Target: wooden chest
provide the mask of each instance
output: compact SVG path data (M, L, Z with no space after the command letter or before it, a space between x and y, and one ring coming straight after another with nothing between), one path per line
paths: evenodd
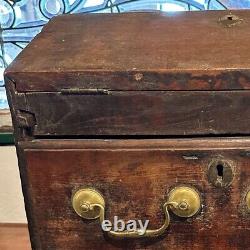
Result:
M33 249L179 249L250 249L250 39L250 11L212 11L165 14L147 13L66 15L54 18L5 71L5 79L12 115L22 183ZM149 221L147 229L139 226ZM115 229L115 220L120 220Z

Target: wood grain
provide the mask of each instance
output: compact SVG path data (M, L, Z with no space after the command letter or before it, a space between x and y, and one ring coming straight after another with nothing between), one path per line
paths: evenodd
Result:
M218 135L229 135L250 134L250 91L180 91L113 91L108 95L66 95L58 93L30 93L25 95L26 111L35 115L36 124L33 128L33 136L57 137L84 136L90 136L95 137L99 135L109 136L116 135L116 136L123 135L131 136L135 135L156 136L154 135L177 136Z
M31 250L30 242L29 239L29 235L27 225L23 224L0 224L0 249L3 250Z
M209 90L250 89L250 54L249 50L250 30L249 24L250 20L249 10L232 10L224 11L165 13L156 12L146 13L96 14L87 14L65 15L53 18L37 37L19 54L15 61L7 68L5 76L12 79L16 84L17 91L21 92L34 91L47 91L52 92L71 87L82 88L105 88L115 90ZM244 21L230 28L222 26L218 21L223 15L234 14Z
M31 200L30 207L33 215L34 223L33 233L40 236L37 249L156 249L235 249L244 250L249 248L250 218L243 199L250 188L249 183L250 174L249 167L250 144L249 140L240 146L240 138L235 144L234 139L222 140L212 140L208 143L206 139L196 139L196 143L192 140L176 143L172 140L149 140L147 147L147 140L127 141L113 140L109 141L95 140L85 140L77 142L75 147L73 141L48 141L47 146L45 141L32 144L22 144L27 162L27 187ZM125 220L134 219L150 219L150 228L159 227L162 223L163 217L161 206L172 188L179 185L185 185L192 186L199 191L202 199L202 208L199 214L193 218L184 221L172 215L170 227L162 238L151 240L128 240L118 241L109 239L103 235L98 221L86 222L76 215L71 206L71 196L74 191L83 187L94 187L104 195L106 202L106 216L113 221L114 214ZM228 188L217 188L208 181L207 170L210 162L215 159L222 159L228 162L232 168L234 173L233 181ZM200 145L204 145L202 149L198 149ZM91 145L88 150L88 141Z
M32 42L23 50L5 72L5 79L8 98L14 123L18 158L32 247L37 250L104 249L163 249L184 250L217 249L244 250L250 247L250 217L243 199L249 190L250 168L250 125L250 52L249 48L250 32L250 11L211 11L167 14L154 13L88 14L66 15L54 18ZM192 219L184 220L171 215L171 225L162 238L152 240L113 241L103 234L97 221L86 223L75 214L71 206L71 195L77 189L83 187L94 187L104 194L108 219L116 215L123 219L150 219L150 228L160 227L163 219L161 207L169 191L178 185L186 185L195 187L201 194L202 206L200 213ZM209 165L216 160L232 167L231 173L227 168L226 179L233 172L232 183L221 188L215 185L215 172L208 174ZM219 18L231 13L240 17L241 23L228 28L218 22ZM82 91L86 89L107 89L108 95L72 95L72 89ZM236 138L226 136L244 136ZM79 138L92 138L83 140Z

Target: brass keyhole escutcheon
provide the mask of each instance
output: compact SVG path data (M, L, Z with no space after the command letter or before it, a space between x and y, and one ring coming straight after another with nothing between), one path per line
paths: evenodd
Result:
M223 159L214 159L209 163L207 175L208 179L208 181L216 187L228 187L232 182L234 177L234 173L232 164L227 161Z
M201 206L201 202L200 197L198 193L195 189L188 187L184 186L182 187L177 187L170 191L168 201L170 203L176 204L176 206L171 206L171 211L176 215L180 217L183 217L188 218L194 216L199 211Z

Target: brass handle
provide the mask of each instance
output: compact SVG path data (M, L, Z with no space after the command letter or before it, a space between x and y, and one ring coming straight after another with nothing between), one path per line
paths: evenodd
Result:
M195 189L188 187L182 186L184 187L177 187L170 191L168 201L163 204L163 211L165 216L165 220L163 224L160 228L152 230L148 229L142 234L141 230L129 231L117 232L112 230L107 232L109 236L120 239L127 238L155 237L162 235L168 227L170 223L170 219L169 210L170 210L175 214L180 217L184 217L186 218L191 217L196 214L199 210L201 205L200 197L198 193ZM87 188L78 190L72 197L72 204L73 208L78 215L83 218L91 220L99 218L101 226L105 219L105 202L103 196L99 192L91 188Z

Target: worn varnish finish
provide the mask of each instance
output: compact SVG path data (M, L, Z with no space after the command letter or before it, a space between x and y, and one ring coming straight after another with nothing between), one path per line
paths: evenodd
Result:
M199 249L250 249L250 214L246 207L245 197L250 188L250 137L250 100L250 52L249 48L250 28L250 11L211 11L168 14L150 13L67 15L54 18L32 42L23 51L5 72L5 81L13 122L21 177L32 247L37 250L56 249ZM76 215L71 206L71 194L80 187L94 187L103 193L106 201L108 218L118 215L122 219L150 219L150 228L161 226L163 218L161 206L170 189L179 185L191 185L201 193L202 209L196 217L185 220L172 215L170 227L162 237L152 240L145 239L118 241L108 239L102 232L98 222L86 222ZM219 22L220 18L232 14L241 20L228 28ZM222 177L216 165L226 162Z
M35 115L34 136L77 136L90 135L94 136L103 135L171 135L175 136L198 135L207 135L212 134L221 135L250 134L250 91L212 91L214 92L206 91L184 91L180 92L162 91L113 91L106 95L69 95L50 93L45 94L39 93L31 93L26 95L26 110Z
M91 136L146 135L150 136L245 135L250 135L249 116L250 56L248 42L250 35L248 11L213 11L205 13L201 12L167 14L157 13L130 13L118 15L93 14L87 15L67 15L54 18L8 68L5 73L6 86L12 98L14 105L18 126L26 136L33 137L56 136L60 137ZM218 21L225 15L235 15L242 21L228 28ZM36 54L36 60L30 60ZM142 24L145 29L141 29Z
M53 92L65 88L75 87L80 88L104 88L116 90L207 90L250 89L250 52L249 47L250 31L249 26L250 16L248 11L210 11L205 14L201 12L163 13L158 12L152 13L95 14L83 15L66 15L54 18L17 58L6 71L7 76L15 81L17 90L21 92L34 91L46 91ZM240 24L227 28L218 22L221 17L231 13L243 20Z
M194 141L190 139L183 142L176 143L172 140L153 140L148 142L149 146L144 142L132 140L126 143L118 140L103 142L98 140L94 143L90 141L81 141L76 143L68 142L61 143L57 141L44 142L39 149L39 141L31 144L29 148L23 145L27 161L29 189L32 199L32 212L35 218L36 226L35 230L40 236L41 249L117 249L121 248L134 249L240 249L248 249L250 242L250 218L245 206L244 199L246 193L250 188L249 182L250 174L249 164L250 144L249 140L240 149L237 140L216 140L198 139ZM86 222L76 215L71 206L71 194L80 187L94 187L105 196L107 216L112 221L114 214L125 220L134 219L150 219L150 228L158 227L162 224L163 216L161 207L170 189L182 184L193 186L200 192L202 199L202 208L199 214L193 218L187 220L178 218L171 215L171 224L165 235L159 239L153 240L135 240L117 241L106 238L101 231L98 221ZM231 165L234 174L233 181L228 188L218 188L209 183L207 172L208 166L212 159L224 159ZM89 148L92 143L93 147Z

